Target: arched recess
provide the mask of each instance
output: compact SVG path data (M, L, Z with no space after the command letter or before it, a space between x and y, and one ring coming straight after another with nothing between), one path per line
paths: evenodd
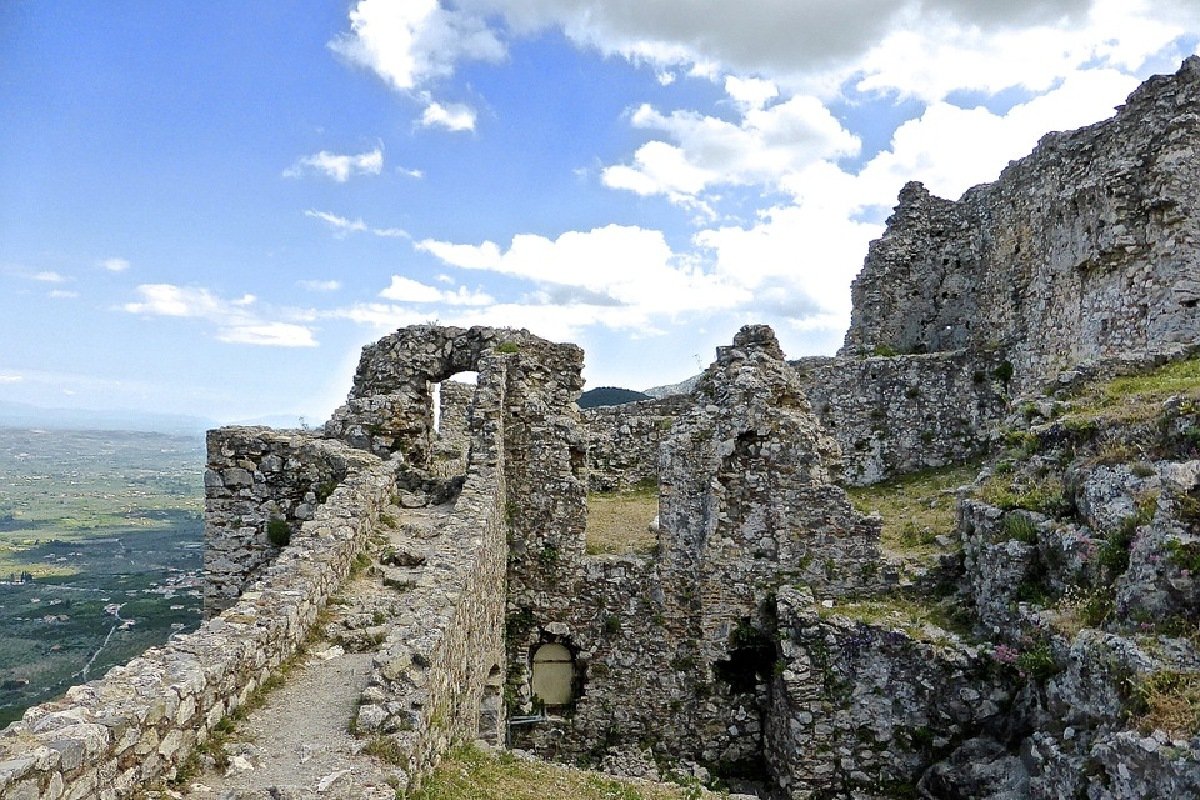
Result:
M575 700L575 661L572 652L564 645L552 642L540 645L533 653L531 687L534 698L542 703L547 710L559 709L570 705Z

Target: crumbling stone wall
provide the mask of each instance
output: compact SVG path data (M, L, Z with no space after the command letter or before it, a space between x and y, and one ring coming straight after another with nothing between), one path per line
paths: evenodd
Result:
M849 485L869 485L896 475L965 462L988 452L991 431L1004 417L1008 409L1005 359L999 352L955 352L859 359L840 357L811 357L791 362L798 372L803 390L825 429L838 441L842 455L842 480Z
M586 430L588 442L588 490L601 492L628 489L636 486L657 484L659 449L676 418L690 406L692 401L689 395L676 395L665 398L582 410L582 422Z
M538 339L527 332L479 327L464 329L451 326L420 325L403 328L363 348L347 403L335 411L325 427L326 436L384 457L399 453L410 466L428 470L433 450L434 428L432 385L445 381L457 373L473 371L482 354L496 349L516 351L525 342Z
M945 631L928 626L912 632L888 624L870 623L838 615L839 604L823 607L808 590L785 587L779 591L777 608L782 656L772 687L766 746L773 778L785 798L836 796L881 797L910 796L932 762L978 736L1002 735L1006 712L1012 700L1011 679L999 672L986 649L964 644ZM937 773L926 776L922 784L935 797L983 797L978 787L954 786L958 793L947 793ZM1028 775L1016 768L1014 785L1003 786L1013 797L1028 796ZM991 753L1004 748L981 746L978 738L968 750Z
M1200 181L1200 117L1189 111L1200 103L1200 57L1190 57L1175 75L1153 77L1132 93L1113 118L1075 131L1047 134L1030 155L1009 165L996 182L973 187L956 202L933 197L919 182L905 185L884 236L872 244L863 270L852 286L853 312L842 355L930 352L968 348L975 352L1000 347L1014 366L1014 385L1022 392L1081 362L1167 350L1200 341L1200 255L1200 197L1194 189Z
M174 776L221 719L239 707L304 641L329 597L343 584L353 561L376 526L379 512L389 502L395 487L392 468L367 455L370 465L350 475L294 534L291 542L230 607L198 628L113 669L101 679L68 690L64 697L32 708L0 734L0 798L91 798L113 800L138 797L145 786Z
M204 595L205 616L211 617L230 606L242 592L282 550L270 540L269 526L285 522L288 538L306 521L314 518L317 509L349 474L378 463L377 459L337 442L326 441L300 431L277 431L261 427L227 427L207 432L208 461L205 474Z
M514 743L560 758L582 759L644 774L657 774L656 760L732 776L766 777L762 736L775 650L772 618L774 595L782 583L807 580L827 596L874 589L884 582L878 554L878 522L852 512L841 489L831 484L838 449L810 413L794 371L786 364L769 327L745 327L702 378L691 410L679 416L662 446L660 468L662 517L657 558L603 556L556 560L554 573L528 590L514 590L510 577L509 647L517 700L528 699L528 658L540 644L556 641L574 654L578 694L568 717L513 730Z

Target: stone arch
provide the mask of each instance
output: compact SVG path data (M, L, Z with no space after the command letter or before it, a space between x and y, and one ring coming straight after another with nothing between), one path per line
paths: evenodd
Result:
M534 339L528 332L476 327L465 329L449 326L422 325L403 328L363 349L349 398L326 425L326 434L386 458L400 451L409 465L421 469L429 468L433 453L435 432L433 387L462 372L475 372L485 369L488 354L515 352Z

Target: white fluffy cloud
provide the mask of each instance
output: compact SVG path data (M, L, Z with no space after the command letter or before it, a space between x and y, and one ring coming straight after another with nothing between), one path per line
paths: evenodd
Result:
M19 374L7 373L0 373L0 384L12 384L19 383L24 381L24 376Z
M735 85L734 91L746 108L738 124L689 111L674 111L666 115L644 104L631 115L634 126L664 132L673 142L652 141L637 149L633 165L607 166L601 177L606 186L631 190L639 194L694 195L713 184L754 184L773 185L779 178L815 162L858 153L860 141L837 121L819 99L799 95L772 106L762 107L769 97L760 86Z
M418 248L431 253L452 267L485 270L530 281L545 288L541 298L562 305L626 306L643 315L726 308L749 298L736 283L711 276L674 254L661 232L630 226L610 225L588 231L567 231L555 239L529 234L516 235L506 251L491 241L471 246L428 240L418 243Z
M1001 116L981 107L965 109L945 102L931 103L920 117L901 124L894 133L890 149L877 155L862 169L855 186L862 203L892 203L900 186L907 180L922 180L933 193L954 199L970 186L995 179L1009 161L1026 155L1047 131L1073 129L1109 116L1139 82L1135 78L1113 70L1083 70L1068 75L1059 87L1013 108Z
M470 131L475 130L476 112L471 108L463 104L450 104L444 105L435 101L430 101L426 107L421 118L421 125L425 127L439 127L453 132Z
M127 259L114 257L101 260L100 265L105 270L116 273L123 272L129 269L131 264Z
M51 283L63 283L68 281L68 278L54 271L39 271L29 276L30 279L38 282Z
M1010 0L1006 2L982 2L975 0L744 0L735 4L724 0L643 0L635 3L606 0L459 0L456 13L478 21L502 17L513 35L531 34L549 28L561 29L575 43L598 51L668 67L778 76L784 78L843 67L861 58L890 31L904 27L917 29L939 25L995 31L1039 25L1078 24L1089 6L1089 0ZM1154 9L1186 3L1162 0Z
M316 174L325 176L337 182L345 182L353 175L379 175L383 167L383 156L382 149L378 147L371 151L355 155L347 154L337 154L323 150L314 155L300 158L294 164L283 171L285 177L297 178L307 174Z
M495 300L484 292L473 292L461 286L455 291L442 290L403 276L393 275L389 286L380 292L380 297L400 303L435 304L454 306L482 306L492 304Z
M222 342L284 347L311 347L317 345L312 328L291 322L265 319L250 309L258 302L254 296L248 294L236 300L225 300L204 287L185 287L172 284L143 284L135 288L141 301L126 303L121 309L127 312L145 316L160 316L203 319L216 326L216 338Z
M350 32L341 35L330 43L331 49L355 64L372 70L396 90L412 90L432 79L451 76L457 63L463 60L499 61L505 54L505 47L482 16L443 6L436 0L360 0L349 12Z

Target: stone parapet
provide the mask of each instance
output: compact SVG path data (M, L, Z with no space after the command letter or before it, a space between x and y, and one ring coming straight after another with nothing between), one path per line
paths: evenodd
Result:
M379 458L303 431L278 431L262 427L227 427L207 432L208 461L205 474L204 595L205 616L211 617L232 604L247 584L251 583L280 553L282 547L305 521L313 519L317 510L348 475L379 464Z

